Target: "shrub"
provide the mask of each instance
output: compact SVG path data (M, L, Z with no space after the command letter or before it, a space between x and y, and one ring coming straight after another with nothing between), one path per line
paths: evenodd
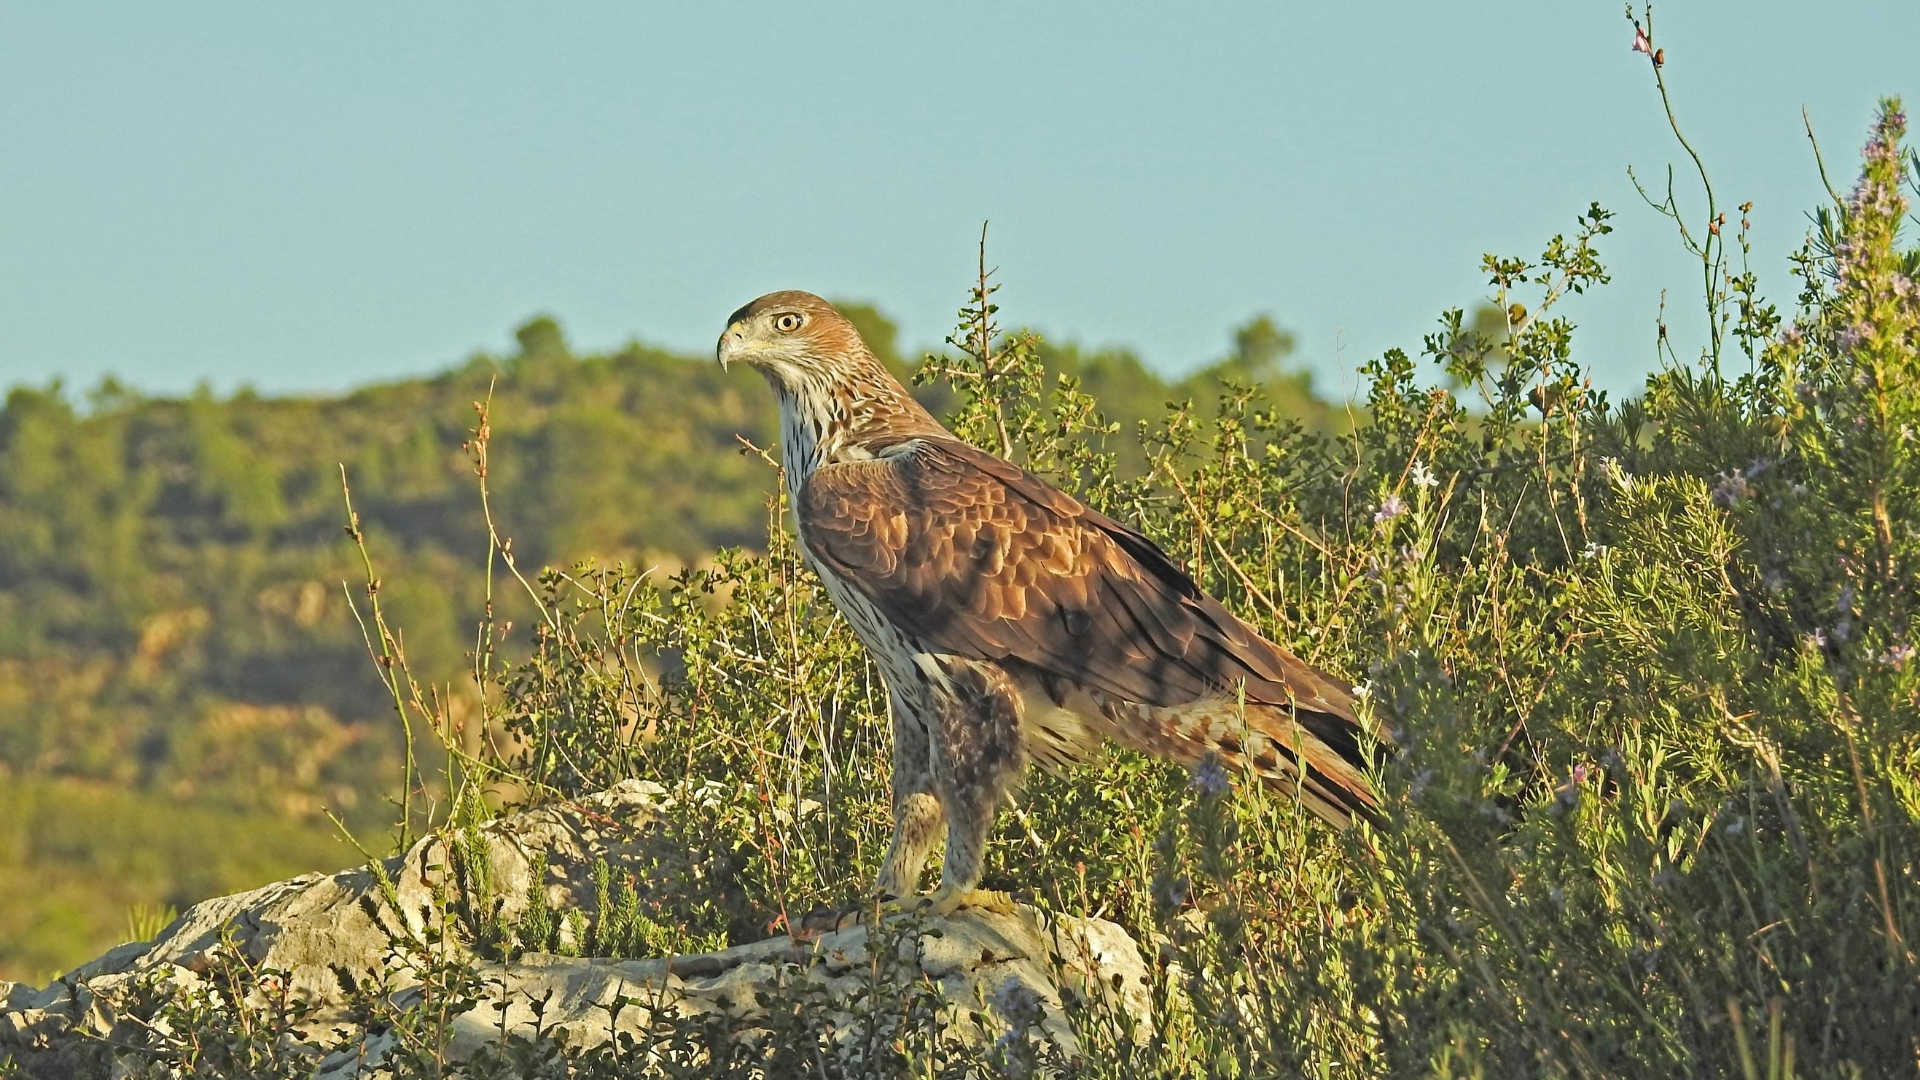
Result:
M1595 205L1532 260L1489 256L1484 264L1506 323L1493 338L1450 311L1416 358L1395 350L1368 365L1367 417L1345 435L1304 429L1228 382L1216 403L1182 402L1136 433L1145 467L1117 471L1107 447L1125 439L1070 378L1042 379L1034 338L997 333L990 281L975 285L949 352L925 368L952 385L956 431L1019 459L1184 556L1203 586L1312 663L1350 674L1403 749L1383 773L1388 823L1335 837L1250 784L1231 797L1171 766L1122 753L1063 775L1036 775L991 847L989 880L1046 904L1106 915L1162 940L1154 1035L1143 1038L1092 1006L1075 1011L1085 1075L1883 1075L1920 1062L1920 672L1912 618L1920 572L1920 249L1904 246L1904 115L1889 101L1870 135L1859 186L1817 215L1818 233L1797 259L1804 290L1789 322L1755 294L1743 237L1710 200L1705 223L1670 212L1702 266L1711 331L1697 361L1670 356L1640 398L1615 405L1582 378L1564 302L1607 279L1599 256L1610 214ZM797 557L774 502L765 553L730 551L667 579L619 566L550 570L528 585L540 612L523 661L501 661L505 627L482 626L473 664L486 696L471 740L408 681L397 640L373 611L374 641L402 717L447 742L449 802L470 820L483 802L580 793L629 776L681 779L669 824L689 855L679 874L601 889L612 920L585 937L618 949L659 948L662 926L708 943L761 937L792 912L849 899L847 882L870 882L887 839L885 696L873 669ZM941 1070L1065 1068L1067 1064L1005 1043ZM924 1030L937 1012L874 999ZM489 428L484 406L472 446L484 482ZM543 943L556 933L544 911L536 928L495 932ZM690 1029L660 1032L660 1045L715 1045ZM521 574L497 533L493 555Z

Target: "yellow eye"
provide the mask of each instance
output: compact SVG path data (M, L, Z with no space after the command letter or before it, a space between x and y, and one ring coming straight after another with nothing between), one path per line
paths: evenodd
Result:
M776 330L782 333L792 333L802 325L803 319L800 314L792 312L786 312L778 315L773 319L773 325Z

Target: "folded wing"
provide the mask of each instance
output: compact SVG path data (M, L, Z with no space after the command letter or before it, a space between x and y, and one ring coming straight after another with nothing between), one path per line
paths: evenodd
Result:
M797 508L804 543L822 565L854 586L900 627L931 649L976 659L1017 662L1120 699L1157 707L1178 706L1243 686L1247 700L1291 709L1300 723L1335 745L1353 744L1353 700L1345 687L1274 645L1207 595L1153 542L1024 471L958 440L918 437L870 460L822 466L804 484Z

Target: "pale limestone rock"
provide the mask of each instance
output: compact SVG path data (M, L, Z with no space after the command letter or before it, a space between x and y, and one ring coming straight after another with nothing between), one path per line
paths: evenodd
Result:
M582 1049L598 1046L622 1032L642 1037L659 1011L671 1008L676 1016L722 1013L745 1038L752 1038L765 1005L807 984L822 993L821 1018L850 1035L858 1026L850 1005L869 988L870 929L863 925L831 933L807 945L780 937L703 955L622 962L531 954L514 963L480 965L494 996L456 1020L448 1058L463 1062L506 1036L532 1037L537 1023L533 1003L545 998L545 1035ZM1149 1010L1146 970L1134 942L1118 926L1098 919L1050 918L1022 907L1011 915L977 912L882 928L879 937L892 940L888 986L923 977L933 981L951 1007L949 1030L955 1038L983 1039L1004 1030L996 1019L984 1031L971 1017L993 1013L989 1004L1014 982L1041 1005L1040 1033L1070 1054L1077 1048L1061 1010L1062 985L1081 998L1102 997L1134 1020L1143 1034ZM378 1075L393 1042L376 1035L327 1059L318 1076ZM609 1007L622 997L630 1002L610 1017Z
M488 999L453 1020L447 1054L463 1062L509 1035L532 1036L536 1027L535 1001L545 1000L539 1031L574 1047L592 1048L623 1032L643 1038L659 1016L711 1014L751 1041L768 1003L797 992L837 1033L853 1030L858 999L879 984L886 993L925 980L946 1001L953 1038L995 1037L1004 1029L988 1002L1015 999L1037 1003L1040 1034L1071 1054L1074 1038L1061 1013L1062 999L1103 998L1143 1028L1149 1013L1146 970L1134 942L1119 927L1102 920L1054 917L1023 907L1010 915L968 911L950 918L849 927L801 944L783 936L707 954L643 960L573 958L533 953L509 963L477 962ZM0 1055L12 1051L35 1077L63 1075L63 1062L83 1049L80 1031L124 1041L155 1037L143 1017L125 1014L156 993L183 993L203 984L223 936L259 967L285 972L293 993L317 1006L300 1051L313 1055L319 1077L376 1076L395 1047L391 1033L364 1034L349 1024L344 1002L353 989L384 990L399 1007L418 997L420 975L394 943L435 941L460 956L462 926L441 911L435 899L456 885L448 837L432 836L383 864L390 890L365 868L303 876L195 905L151 942L122 945L43 989L0 983ZM593 911L593 863L604 857L617 875L677 863L661 857L657 824L667 796L659 785L630 781L596 795L503 817L480 830L493 904L508 919L523 913L536 856L547 856L546 899L551 912ZM871 949L885 942L878 966Z
M391 896L365 866L328 875L313 873L194 905L149 942L123 944L41 990L11 993L0 1017L0 1048L38 1041L77 1022L102 1035L114 1025L97 998L100 986L124 986L126 977L175 968L204 973L223 934L228 934L242 955L264 968L287 971L295 993L319 1003L323 1020L353 985L406 984L408 972L392 946L396 939L422 940L430 926L439 926L436 892L451 885L449 838L435 834L381 864L392 887ZM533 856L544 851L548 859L547 900L552 910L592 909L592 863L603 856L616 871L641 868L639 856L665 790L649 782L629 781L587 798L548 805L491 822L481 829L496 903L511 917L525 910Z

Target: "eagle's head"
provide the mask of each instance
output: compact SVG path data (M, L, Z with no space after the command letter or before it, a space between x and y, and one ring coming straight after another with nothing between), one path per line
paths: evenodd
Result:
M716 346L716 358L724 370L736 361L756 368L777 385L786 386L819 381L836 382L852 377L867 377L879 366L851 323L826 301L811 293L789 290L765 294L733 312Z
M716 347L716 360L725 368L737 361L757 369L775 389L781 408L782 454L791 483L802 481L814 467L852 447L870 458L874 447L896 444L912 436L947 433L870 351L852 324L823 299L803 291L783 291L766 294L734 312Z

